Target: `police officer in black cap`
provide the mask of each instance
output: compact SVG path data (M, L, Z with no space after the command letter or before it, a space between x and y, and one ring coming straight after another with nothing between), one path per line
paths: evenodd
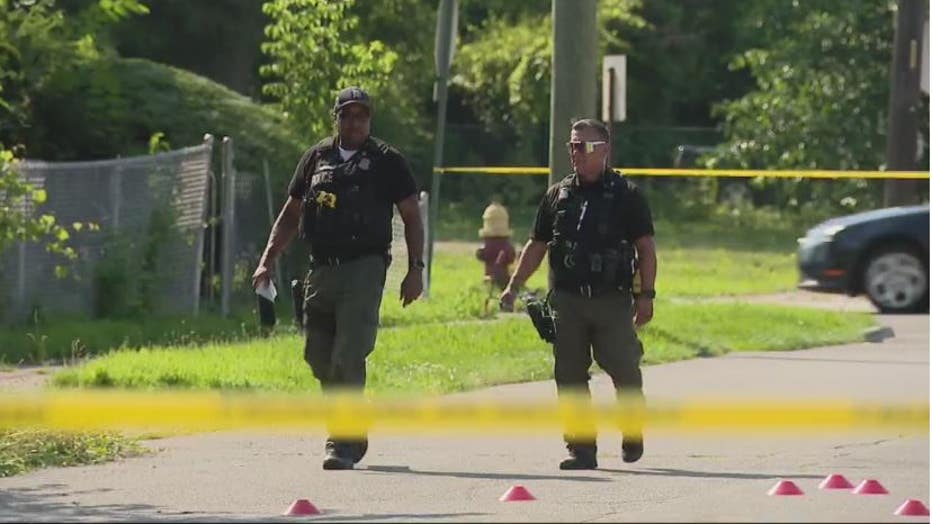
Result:
M310 246L310 270L304 283L305 358L326 394L348 390L361 392L366 383L366 359L375 346L382 294L390 258L393 206L397 207L404 224L409 266L400 288L400 299L405 307L417 299L423 291L423 254L424 232L418 205L416 184L407 161L397 149L370 135L372 105L369 95L357 86L339 91L333 110L338 132L311 147L299 161L288 190L290 196L273 226L268 243L253 276L253 286L257 287L267 282L276 259L298 233ZM331 436L326 443L323 469L352 469L368 449L367 437L350 439Z
M549 188L540 204L531 237L523 249L517 269L500 297L503 308L512 307L516 292L533 273L547 253L549 259L551 290L549 299L556 333L553 341L555 382L561 397L567 394L589 395L589 370L593 359L610 375L619 397L632 415L626 423L622 446L622 457L625 462L636 462L643 454L643 435L639 419L643 414L642 376L639 365L644 351L635 330L652 319L656 265L653 224L647 201L635 185L608 167L609 135L607 127L597 120L583 119L573 123L568 147L575 172ZM560 463L560 469L593 469L597 467L595 427L564 435L570 455ZM634 282L636 254L640 282Z

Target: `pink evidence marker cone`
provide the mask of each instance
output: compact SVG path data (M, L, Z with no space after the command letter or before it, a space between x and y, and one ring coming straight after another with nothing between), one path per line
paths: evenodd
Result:
M283 514L285 516L304 516L320 514L320 511L310 502L306 499L296 499Z
M819 485L819 489L851 489L854 487L842 474L831 474L824 479Z
M901 516L929 516L930 514L929 510L921 501L914 499L907 499L894 513L894 515Z
M520 485L516 485L511 487L498 499L503 502L524 501L532 501L537 499L526 489Z
M803 495L804 493L794 482L787 480L780 480L777 484L772 487L768 494L772 496Z
M869 495L888 494L889 492L876 480L870 479L866 479L859 484L853 491L854 494L865 494Z

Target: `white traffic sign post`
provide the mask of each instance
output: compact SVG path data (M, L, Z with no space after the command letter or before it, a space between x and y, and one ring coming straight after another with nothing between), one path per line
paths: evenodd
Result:
M929 95L930 91L929 85L930 81L929 32L929 22L927 18L924 24L922 43L920 53L920 87L921 91Z
M626 55L607 55L603 57L602 72L602 120L608 124L612 122L623 122L626 118Z

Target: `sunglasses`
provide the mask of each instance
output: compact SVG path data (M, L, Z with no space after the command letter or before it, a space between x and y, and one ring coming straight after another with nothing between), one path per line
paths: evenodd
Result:
M607 141L571 141L566 144L569 151L571 153L575 152L591 154L595 151L596 147L607 144Z

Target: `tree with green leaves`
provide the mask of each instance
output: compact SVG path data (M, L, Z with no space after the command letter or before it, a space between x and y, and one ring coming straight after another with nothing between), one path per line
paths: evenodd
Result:
M18 170L18 161L14 152L24 150L24 132L31 126L36 94L49 80L83 56L95 53L93 33L106 19L115 19L133 12L142 12L145 8L135 0L100 0L86 6L74 20L69 21L53 0L0 0L0 117L0 167L0 253L18 241L40 241L45 243L48 250L73 261L77 254L67 245L70 235L67 227L57 223L54 216L41 212L41 205L46 199L45 191L32 185ZM76 223L69 226L75 231L97 227L90 224ZM65 267L58 266L55 273L61 276L66 273Z
M21 144L23 131L30 123L33 104L34 91L45 83L55 70L68 62L71 51L71 42L62 37L64 17L51 0L44 0L34 3L28 3L15 0L0 0L0 142L8 145Z
M38 94L57 79L78 76L76 71L83 63L116 54L108 42L107 28L125 17L148 12L146 6L137 0L73 0L67 3L67 11L54 0L0 0L0 142L9 145L28 145L26 138L32 126Z
M551 36L551 20L549 15L526 16L514 23L504 18L491 18L474 30L478 34L476 39L462 46L455 59L452 83L485 128L510 142L517 138L526 128L548 121L552 47Z
M187 70L210 79L256 100L261 99L261 81L258 70L264 59L260 49L267 20L262 11L262 2L257 0L158 0L148 2L149 13L144 16L127 17L107 30L108 34L120 56L131 58L141 58Z
M628 74L627 93L629 109L625 125L713 127L716 123L711 111L712 102L742 96L751 87L747 72L729 70L728 63L737 50L737 35L743 30L739 26L743 14L754 2L737 2L733 0L653 0L645 3L636 13L644 22L637 25L608 22L604 25L602 39L606 54L626 54Z
M764 0L755 3L745 19L746 32L740 38L749 48L734 58L731 67L749 71L757 86L741 98L724 102L717 107L716 114L723 118L726 141L706 163L711 167L734 167L741 168L874 170L884 166L890 65L892 55L894 2L890 0L811 0L804 2ZM757 180L757 186L770 186L777 194L774 203L782 207L793 207L808 201L830 202L839 209L879 205L879 186L863 181L829 183L800 179L787 181ZM925 122L928 118L928 106L922 115L915 115Z
M54 216L39 212L38 207L47 200L45 191L32 185L19 173L13 153L0 147L0 254L16 242L27 241L38 241L45 242L48 251L61 255L69 261L77 258L76 252L66 244L71 236L66 227L58 224ZM76 223L71 226L77 232L86 227L90 229L96 229L96 225ZM56 275L64 276L68 273L63 266L56 266Z
M354 32L360 20L349 11L355 0L273 0L265 3L262 9L271 20L266 29L267 41L262 44L262 49L272 61L259 70L269 81L263 86L263 92L278 101L289 119L294 122L310 141L331 133L332 128L331 110L335 94L345 86L361 85L374 97L378 114L383 97L392 81L391 75L399 56L379 40L361 41Z
M454 59L451 96L464 102L486 131L496 135L511 145L509 149L517 158L546 155L548 145L531 131L549 122L550 84L552 53L552 23L549 3L508 3L493 10L476 2L465 1L462 9L468 15L487 17L478 22L467 21L461 45ZM624 31L643 26L644 21L636 14L641 5L640 0L611 0L599 2L598 19L603 47L614 49L625 46L626 39L619 36ZM529 155L521 148L537 150ZM511 159L501 158L505 163Z
M148 3L150 13L144 16L126 18L108 32L121 56L141 58L187 70L209 78L257 101L274 102L283 108L282 99L262 87L263 82L273 83L284 82L283 78L258 74L263 65L270 65L278 59L260 49L261 43L276 40L265 35L265 27L273 25L285 33L296 33L284 39L300 43L306 36L299 20L278 21L262 11L264 3L253 0L162 0ZM347 3L340 17L353 20L353 29L341 30L340 41L361 44L376 40L397 56L391 70L391 80L378 95L373 133L389 138L405 152L416 171L429 172L431 153L431 97L436 0L379 0ZM314 58L338 67L313 71L316 84L336 86L340 81L331 74L342 71L346 55L321 55ZM278 4L298 16L302 9L314 16L316 3L301 7L298 3ZM305 120L292 118L304 134L303 141L314 140ZM289 56L285 53L280 64L301 59L300 53ZM331 23L332 17L321 15L331 28L341 25Z
M721 104L716 112L723 116L728 144L716 158L716 164L740 167L848 169L875 169L882 165L885 152L885 109L887 104L893 33L893 2L886 0L821 0L802 2L780 2L769 0L757 4L748 21L758 32L756 45L735 57L731 67L750 71L756 82L756 88L741 98Z
M355 3L350 12L359 19L358 36L363 41L379 40L398 57L392 69L391 81L380 95L376 112L374 133L383 135L404 151L412 166L416 177L420 175L421 181L426 181L433 165L433 133L435 118L435 105L432 100L435 66L434 61L435 29L438 4L437 0L381 0L377 2L364 1Z

